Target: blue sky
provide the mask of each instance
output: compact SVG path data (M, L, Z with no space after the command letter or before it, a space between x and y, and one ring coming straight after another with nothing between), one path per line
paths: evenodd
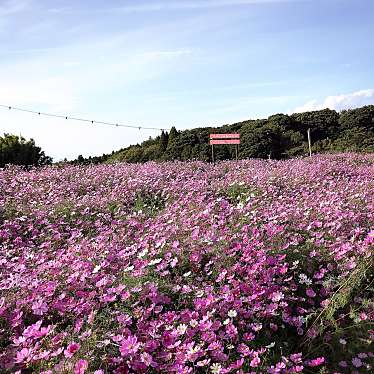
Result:
M370 0L163 0L91 1L0 0L0 104L17 106L108 121L163 127L174 125L181 129L209 125L219 125L251 118L261 118L279 112L288 113L329 107L337 110L374 103L374 2ZM0 131L32 136L53 159L76 158L78 154L97 155L139 142L158 133L150 131L94 126L50 118L39 119L23 113L12 113L0 109Z

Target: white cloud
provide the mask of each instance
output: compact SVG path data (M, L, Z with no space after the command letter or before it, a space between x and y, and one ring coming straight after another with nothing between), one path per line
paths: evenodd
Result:
M348 109L352 108L359 107L366 105L374 104L374 89L366 89L347 94L343 94L334 96L329 96L324 99L322 103L315 99L307 102L303 105L296 108L289 113L299 113L309 111L321 110L326 108L335 110L339 111L344 109Z
M247 5L264 4L269 4L291 2L296 2L304 0L198 0L192 1L162 1L151 3L147 3L132 5L124 6L115 9L120 10L124 12L148 12L168 10L187 9L194 9L215 8L231 6Z

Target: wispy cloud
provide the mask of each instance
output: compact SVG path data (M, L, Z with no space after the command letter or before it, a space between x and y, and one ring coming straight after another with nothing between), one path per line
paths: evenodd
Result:
M311 100L305 103L305 104L294 109L291 113L299 113L309 111L319 110L329 108L329 109L340 110L353 108L371 104L374 104L374 89L366 89L347 94L343 94L334 96L329 96L324 99L323 102L318 102L318 100Z
M135 5L128 5L116 8L116 10L120 10L124 12L150 12L170 10L191 9L218 8L232 6L264 4L270 4L292 2L299 2L304 0L205 0L185 1L161 1L150 3L139 3Z

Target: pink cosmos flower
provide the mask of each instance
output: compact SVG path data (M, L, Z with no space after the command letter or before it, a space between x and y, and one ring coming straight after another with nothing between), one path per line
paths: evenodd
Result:
M76 321L74 329L75 334L76 333L78 333L80 331L83 324L83 320L84 319L80 318Z
M245 333L244 332L243 339L247 341L251 341L255 339L255 334L251 332L247 333L249 332Z
M141 360L147 367L152 365L154 362L152 357L149 353L145 352L144 352L140 355L141 359Z
M32 306L32 307L34 314L38 315L42 315L46 313L48 311L48 307L46 303L44 301L40 300L39 300L35 302L34 302Z
M21 351L17 352L16 361L16 363L21 363L26 360L29 356L30 352L29 349L25 348L24 347Z
M297 354L292 354L290 355L290 359L295 363L300 363L302 360L302 354L300 353L295 353Z
M242 359L239 359L232 363L230 366L231 369L236 370L240 369L243 366L244 362L244 358L240 358Z
M256 356L251 360L250 365L252 367L256 367L260 364L261 360L258 356Z
M362 366L363 364L360 358L356 357L355 357L352 359L352 363L354 367L358 368Z
M66 358L70 358L80 349L80 345L78 343L72 342L72 343L68 345L67 349L65 349L64 354Z
M84 374L86 370L88 367L88 362L86 360L82 359L78 360L74 368L74 374Z
M271 295L271 300L274 302L278 302L284 298L284 294L282 292L276 291L278 292L273 292Z
M292 373L299 373L303 371L304 367L305 366L299 365L297 365L293 367L290 371Z
M196 366L199 367L203 367L209 365L210 361L210 359L203 359L205 360L201 360L196 363Z
M313 367L317 366L322 365L325 361L324 357L319 357L314 359L309 362L309 366Z
M130 336L123 340L119 349L121 354L121 356L127 357L132 355L136 353L138 350L140 346L140 342L139 344L136 336Z
M317 295L316 294L313 289L309 288L306 290L306 292L307 296L313 298Z

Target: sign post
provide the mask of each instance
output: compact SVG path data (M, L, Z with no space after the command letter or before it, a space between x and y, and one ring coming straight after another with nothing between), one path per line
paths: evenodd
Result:
M310 128L308 128L307 132L308 140L309 154L310 158L312 155L311 145L311 141Z
M212 159L213 163L215 162L214 155L214 145L229 144L235 145L236 147L235 152L236 156L236 160L238 160L238 147L240 143L240 134L236 133L233 133L229 134L210 134L210 144L212 148Z

